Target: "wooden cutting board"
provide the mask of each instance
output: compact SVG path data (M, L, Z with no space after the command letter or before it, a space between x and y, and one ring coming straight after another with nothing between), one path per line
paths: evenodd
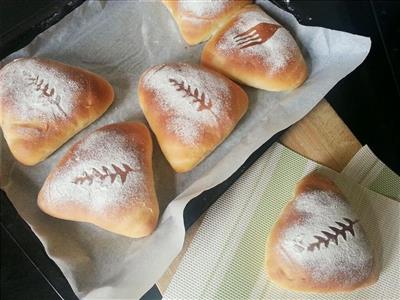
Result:
M293 126L284 134L280 140L281 143L292 150L310 159L339 172L342 170L361 147L360 143L336 113L326 100L322 100L309 114ZM157 283L157 285L160 290L161 294L164 294L175 273L180 262L186 252L202 221L204 214L187 230L183 248L179 254L168 269Z

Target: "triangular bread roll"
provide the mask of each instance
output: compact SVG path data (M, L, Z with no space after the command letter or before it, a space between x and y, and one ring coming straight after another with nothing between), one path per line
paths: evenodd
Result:
M55 168L51 172L45 182L38 196L38 204L42 211L54 217L68 220L88 222L115 233L135 238L149 235L157 225L159 212L159 208L154 186L152 163L152 142L149 130L142 123L127 122L108 125L95 131L71 147Z
M377 265L374 256L359 219L353 212L350 205L338 188L332 181L316 173L312 173L301 180L296 187L294 199L286 206L279 219L274 226L267 242L266 257L266 269L270 279L279 286L292 290L307 292L337 292L350 291L373 284L378 278Z
M25 58L15 60L3 67L0 71L0 125L11 152L18 161L26 165L34 165L45 159L75 134L101 116L112 103L114 96L113 88L106 80L95 74L77 67L69 66L52 60L35 58Z
M201 63L237 81L253 87L270 91L285 91L294 89L301 85L307 78L307 66L300 50L295 40L287 30L264 12L261 8L255 5L248 5L243 8L207 42L203 49Z
M192 169L221 143L231 132L247 110L248 104L248 98L246 94L237 84L216 72L200 66L182 63L164 64L155 66L147 70L141 77L138 89L140 104L145 116L157 139L162 151L173 168L178 172L185 172Z
M225 23L243 6L252 2L252 0L226 0L222 1L208 0L162 0L174 18L184 39L188 44L193 45L206 40L220 27Z

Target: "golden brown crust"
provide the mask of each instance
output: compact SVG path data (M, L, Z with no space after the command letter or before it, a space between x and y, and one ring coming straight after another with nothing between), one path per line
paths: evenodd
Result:
M20 162L26 165L34 165L45 159L75 134L101 116L113 102L114 94L112 86L103 78L93 73L77 67L73 67L53 60L34 58L21 58L13 61L0 70L0 109L1 113L0 124L9 147L15 158Z
M271 91L283 91L295 89L307 79L307 65L299 48L289 32L265 13L262 9L255 5L249 5L243 8L208 41L203 50L201 64L214 69L237 81L253 87Z
M38 206L44 212L55 217L68 220L92 223L106 230L129 237L137 238L146 236L152 233L157 226L159 213L159 207L154 185L152 163L152 142L150 133L146 126L138 122L126 122L108 125L96 130L80 141L73 145L48 176L38 195ZM130 173L113 176L116 165L120 171L130 169ZM113 139L115 143L107 145ZM124 142L120 142L122 137Z
M242 7L253 2L250 0L231 0L206 2L178 0L161 0L169 10L176 22L183 38L189 45L194 45L206 40L220 27L225 23Z
M333 276L333 279L327 280L323 282L315 279L311 272L298 263L293 257L289 259L286 251L281 250L283 246L282 239L287 229L292 227L304 221L304 215L297 212L295 202L296 198L305 193L311 193L317 191L322 191L333 194L342 199L345 199L343 195L333 181L317 173L312 173L301 180L297 185L295 191L294 199L286 206L278 220L275 224L269 236L266 247L266 254L265 267L270 279L276 284L283 288L296 291L317 293L336 292L348 292L371 285L376 282L379 276L378 264L374 258L371 267L359 272L367 272L363 278L359 280L355 280L349 284L352 279L350 271L342 271ZM335 258L327 254L325 260L331 260ZM344 243L344 240L339 240L339 243ZM334 247L335 245L328 245L328 247Z
M248 98L246 94L237 84L213 71L199 66L177 63L179 64L158 65L147 70L140 78L138 89L140 104L146 118L160 145L161 149L173 168L178 172L186 172L192 169L221 143L230 133L247 110L248 104ZM178 91L176 86L167 80L173 80L176 76L181 79L185 87L191 86L193 92L197 88L200 94L205 92L205 101L214 101L210 116L204 111L196 111L196 104L192 97L185 95L185 91ZM181 118L186 119L180 124L196 136L188 143L175 131L170 129L172 124ZM196 78L180 77L180 72L197 72L210 77L209 82L192 80ZM213 82L219 82L219 88L223 87L227 90L225 94L221 95L215 92L215 99L209 98L213 92ZM204 113L205 119L199 121L200 128L190 128L197 125L198 116L200 119ZM191 100L194 111L190 111L192 107L183 107L179 105L190 104ZM173 104L165 109L165 101L167 97L167 102ZM168 89L167 94L160 94L160 90ZM218 102L222 103L220 110L216 109ZM159 73L161 77L156 79ZM166 71L165 75L160 73ZM177 107L173 107L175 102Z

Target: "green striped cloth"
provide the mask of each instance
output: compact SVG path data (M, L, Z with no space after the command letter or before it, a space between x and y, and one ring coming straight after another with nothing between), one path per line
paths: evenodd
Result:
M399 244L399 224L400 204L394 201L360 186L355 182L297 154L279 144L275 144L209 209L193 241L183 259L164 297L168 299L333 299L399 299L398 279L400 275ZM292 196L294 186L301 178L316 169L334 179L346 196L351 200L353 208L360 217L364 227L381 260L383 269L378 283L368 288L348 294L315 295L290 292L277 287L270 282L264 270L265 245L267 236L280 213Z
M363 186L388 197L400 201L400 177L390 169L382 162L377 158L368 146L364 146L352 159L345 168L342 173L356 181Z

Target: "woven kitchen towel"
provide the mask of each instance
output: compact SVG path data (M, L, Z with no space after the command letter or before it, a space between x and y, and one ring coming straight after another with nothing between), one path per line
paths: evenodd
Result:
M342 173L351 178L360 184L376 192L396 200L400 201L400 177L389 168L381 161L377 158L368 146L363 146L357 153L343 170Z
M279 144L275 144L209 209L192 243L184 257L165 295L166 299L330 299L400 299L399 285L400 265L399 219L400 203L365 188L343 175L325 168L295 153ZM280 213L292 196L294 186L301 178L316 169L334 179L351 203L360 218L380 261L382 268L380 279L374 286L347 294L330 294L316 295L290 292L277 287L269 281L264 270L265 245L267 236Z

